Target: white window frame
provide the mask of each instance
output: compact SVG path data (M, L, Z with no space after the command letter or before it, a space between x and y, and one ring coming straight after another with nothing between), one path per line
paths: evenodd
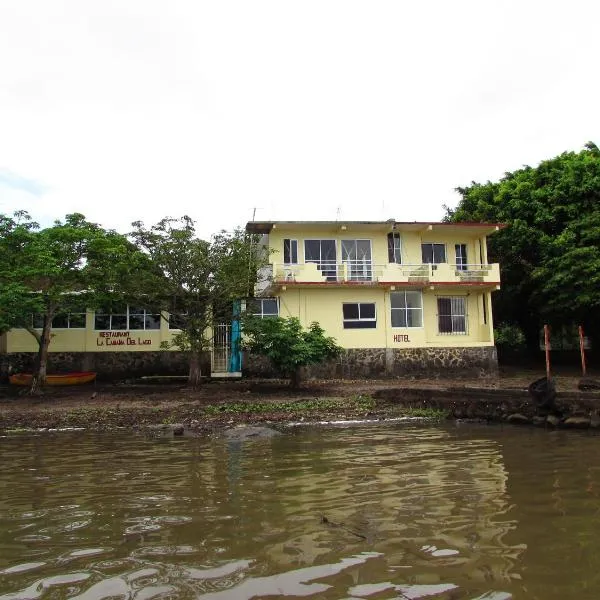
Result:
M390 324L393 329L423 329L423 295L421 290L398 290L390 292ZM418 312L420 315L420 325L413 325L397 326L393 325L393 316L394 312L402 312L406 314L406 323L408 323L408 312ZM406 303L406 293L414 293L419 294L420 300L420 308L409 308ZM403 295L404 299L404 307L392 307L392 295Z
M325 275L327 281L337 281L338 277L338 264L340 252L340 244L336 238L307 238L303 240L304 265L309 263L316 264L319 271L327 274ZM306 259L306 246L307 242L314 242L316 241L321 242L325 241L334 243L335 253L335 262L327 261L323 262L320 256L318 261L314 259Z
M444 250L444 261L439 262L423 263L424 264L444 264L448 262L448 251L446 243L436 242L421 242L421 250L423 254L423 246L443 246ZM434 258L435 253L432 248L432 261Z
M377 325L377 306L375 302L342 302L342 323L344 329L376 329ZM343 312L343 307L347 305L358 305L358 319L346 319ZM374 309L374 318L361 318L361 305L372 305ZM348 326L346 325L353 323L373 323L373 326Z
M352 281L372 281L373 277L373 247L372 240L367 238L345 238L340 240L340 255L341 263L346 265L348 279ZM344 259L344 243L353 243L356 251L358 247L358 242L368 242L369 250L368 249L369 257L368 261L359 259Z
M399 231L391 231L387 235L388 263L391 264L402 264L402 238ZM390 247L389 242L390 238L392 241L392 249L393 259L394 260L390 261ZM398 242L396 245L396 241Z
M468 248L466 243L455 243L455 262L457 270L467 270L468 266ZM464 257L461 252L459 256L459 249L464 249Z
M468 335L468 298L465 296L438 296L436 299L438 327L438 335ZM442 300L450 300L450 314L446 315L440 315L439 301ZM440 317L450 318L450 323L453 331L440 331ZM454 330L455 323L455 319L459 319L457 318L464 319L464 330ZM455 301L461 301L464 309L463 313L455 312L456 305Z
M129 304L128 306L127 304L125 313L117 313L96 311L94 315L94 331L156 331L160 330L160 321L161 317L160 313L156 313L146 309L141 309L143 312L131 312ZM97 316L109 316L109 328L98 328L96 321ZM124 315L126 319L126 328L113 328L113 317L123 317ZM130 327L130 316L139 317L143 317L143 327ZM159 316L158 327L146 327L146 317L150 317L152 316Z
M63 327L55 326L52 322L52 329L71 329L86 330L86 316L87 312L79 312L74 311L66 313L67 322L67 326ZM71 315L83 316L83 326L71 326ZM32 317L32 328L37 329L42 329L42 325L36 326L36 317L41 318L43 323L43 314L33 314ZM59 317L65 317L65 312L55 316L52 321Z
M253 298L249 301L259 303L260 307L260 312L253 311L251 314L262 319L267 318L278 317L280 312L279 299L278 297L271 297L267 298ZM277 309L277 313L270 313L272 312L265 313L264 308L264 301L268 300L276 302Z
M299 246L298 239L290 238L284 238L283 243L283 263L286 265L295 265L299 264ZM293 253L292 249L295 244L295 248L296 260L286 261L285 258L285 245L286 241L290 243L290 258L293 259Z

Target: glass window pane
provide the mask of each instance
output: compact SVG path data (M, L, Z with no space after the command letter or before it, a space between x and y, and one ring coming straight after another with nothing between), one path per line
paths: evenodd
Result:
M145 328L144 327L145 319L143 315L135 314L130 314L129 319L129 329L141 330ZM113 318L113 325L114 323L114 316Z
M438 317L438 325L440 333L452 333L452 318L449 316L440 314Z
M375 303L364 303L360 305L360 319L375 319Z
M433 263L433 248L431 244L422 244L422 262L425 263Z
M466 324L464 316L452 316L452 328L453 332L463 333L466 332Z
M372 320L368 321L344 321L344 325L343 325L345 329L359 329L376 328L376 321Z
M69 328L85 328L86 315L81 313L71 313L69 316Z
M422 327L422 313L421 309L409 309L406 314L407 316L407 325L405 326L412 327Z
M421 292L416 292L412 291L410 292L406 292L406 306L409 308L422 308L422 297Z
M394 234L392 233L388 233L387 237L388 249L388 262L391 263L397 262L395 260L395 256L394 247L395 249L394 240Z
M359 311L358 304L354 303L355 304L343 304L343 315L344 319L359 319Z
M438 298L437 302L438 304L438 314L441 315L450 315L451 313L451 300L448 298Z
M111 317L111 330L123 330L127 329L127 316L123 314L124 315L117 315L113 314Z
M320 255L320 240L305 240L305 261L320 261L321 256Z
M370 240L356 240L356 248L357 258L361 260L365 260L370 261L371 259L371 244Z
M407 327L406 311L402 310L392 310L391 317L392 327Z
M399 308L405 308L405 296L404 292L392 292L390 295L391 309Z
M278 315L278 306L277 299L263 299L262 304L262 311L263 315Z
M67 328L68 326L68 315L66 314L60 314L55 316L52 322L52 327L55 328Z
M100 313L96 313L95 318L95 324L94 326L96 330L110 330L110 315Z
M351 260L356 260L357 256L356 241L354 240L342 240L341 244L342 252L342 261Z
M443 244L433 244L433 262L437 264L446 262L446 258L445 245Z
M150 330L156 330L160 329L160 322L161 318L159 314L147 314L145 318L145 329Z

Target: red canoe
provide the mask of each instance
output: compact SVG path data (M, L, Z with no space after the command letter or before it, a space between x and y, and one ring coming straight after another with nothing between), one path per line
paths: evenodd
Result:
M79 385L92 382L96 377L96 372L69 372L71 373L59 374L55 374L47 375L46 381L46 385L51 386L68 386ZM33 375L29 373L17 373L9 376L9 382L14 385L25 386L31 385Z

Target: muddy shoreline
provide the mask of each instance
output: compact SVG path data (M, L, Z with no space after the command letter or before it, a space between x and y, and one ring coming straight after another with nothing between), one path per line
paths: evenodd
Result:
M347 420L389 420L405 416L529 424L550 427L600 428L600 392L578 392L576 374L556 377L558 393L555 414L544 413L534 405L527 392L527 384L537 377L539 373L519 372L506 374L494 380L471 380L458 382L452 380L310 381L298 390L291 390L285 381L269 380L213 381L194 391L180 384L149 385L136 383L100 384L75 388L49 388L42 397L30 397L9 386L0 387L0 430L80 428L103 431L125 428L129 430L180 431L202 435L240 424L254 425Z

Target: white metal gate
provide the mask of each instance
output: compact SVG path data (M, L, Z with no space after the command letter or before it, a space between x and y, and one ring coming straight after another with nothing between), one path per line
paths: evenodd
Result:
M212 358L212 363L211 367L213 373L226 373L229 369L229 363L231 356L231 324L219 324L214 327Z

